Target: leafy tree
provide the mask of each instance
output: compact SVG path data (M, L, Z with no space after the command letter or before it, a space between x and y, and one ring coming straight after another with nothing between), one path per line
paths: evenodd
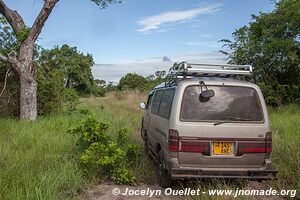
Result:
M51 68L44 65L42 66L37 63L37 80L38 86L37 95L37 99L38 115L46 115L56 113L63 111L74 111L76 107L79 102L79 98L78 93L74 88L65 88L65 75L62 70L55 68Z
M125 76L121 78L119 83L117 87L120 90L131 89L138 90L143 92L151 90L156 86L161 83L165 81L166 76L166 72L164 71L157 71L156 70L155 75L151 75L147 77L144 77L140 75L133 73L129 73L125 75Z
M159 80L163 79L166 75L166 71L156 71L155 73L156 79L160 79Z
M109 81L107 85L105 87L105 92L107 92L114 91L118 89L117 87L113 82Z
M107 86L106 85L106 81L104 80L96 79L94 80L96 85L96 86L101 87Z
M94 83L92 74L91 69L94 63L91 54L84 55L83 53L78 52L76 47L71 47L65 44L60 49L57 45L54 49L48 50L42 50L41 54L38 61L40 66L44 69L46 73L50 73L54 70L58 70L63 76L63 85L67 88L72 88L76 90L80 95L87 95L91 93Z
M94 82L94 86L92 90L92 94L96 96L105 96L105 95L108 85L107 85L105 80L95 79Z
M144 88L144 87L148 82L146 78L137 74L133 73L128 73L128 74L121 78L119 83L118 87L120 90L129 89L140 89Z
M282 0L277 2L273 11L269 13L260 13L258 16L252 15L253 20L248 25L236 30L233 34L234 41L226 40L222 40L225 46L231 50L228 52L223 51L228 57L230 63L245 64L252 64L254 68L254 79L261 87L266 97L267 103L274 105L299 101L300 95L300 22L300 14L299 10L300 6L300 1L296 0Z
M155 81L156 78L155 75L150 75L147 77L145 78L150 82Z
M18 114L19 112L19 92L18 90L19 80L15 73L11 68L9 63L1 62L0 63L0 116L6 116L11 117ZM4 17L0 16L0 54L2 54L7 53L7 49L13 48L12 47L15 41L12 32L11 28L8 23Z
M0 52L0 60L5 62L10 63L11 68L16 72L19 77L20 83L20 118L28 120L35 120L37 116L37 79L36 81L37 69L33 65L34 50L35 42L41 32L43 27L49 16L59 0L45 0L44 4L32 26L33 27L27 27L22 17L18 12L7 7L3 0L0 0L0 14L3 15L11 27L14 37L14 44L12 48L8 48L6 52ZM114 0L91 0L102 8L106 7L109 4L118 2Z

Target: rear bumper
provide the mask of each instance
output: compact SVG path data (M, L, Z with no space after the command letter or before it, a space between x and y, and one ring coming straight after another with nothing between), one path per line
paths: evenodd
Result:
M278 172L278 171L272 169L270 160L266 160L265 166L258 168L240 168L242 167L236 168L202 168L184 167L180 166L176 161L172 159L171 166L170 164L169 172L172 178L175 179L198 178L216 178L235 179L239 179L262 180L277 180L276 176Z
M215 171L211 170L193 169L172 169L171 172L171 177L175 179L192 178L216 178L237 179L241 179L262 180L277 180L276 176L277 172L276 170L247 170L241 171L243 170L236 171L238 170L232 171L221 170Z

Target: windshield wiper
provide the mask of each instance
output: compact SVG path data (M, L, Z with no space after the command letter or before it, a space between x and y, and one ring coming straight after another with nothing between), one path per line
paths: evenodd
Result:
M229 123L239 121L253 121L250 119L246 118L232 117L228 117L228 119L222 121L216 122L215 121L214 126L225 123Z

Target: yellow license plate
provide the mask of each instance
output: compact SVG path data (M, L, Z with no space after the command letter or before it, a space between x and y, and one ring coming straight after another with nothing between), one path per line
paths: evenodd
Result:
M216 155L230 155L232 151L232 143L228 142L214 142L213 145L213 154Z

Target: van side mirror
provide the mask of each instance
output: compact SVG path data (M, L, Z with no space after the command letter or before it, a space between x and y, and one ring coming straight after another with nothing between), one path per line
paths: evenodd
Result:
M140 110L141 109L145 109L146 107L145 103L143 102L142 101L139 105Z
M199 101L202 102L206 102L210 100L210 98L215 96L215 94L214 90L204 90L200 93L199 97Z

